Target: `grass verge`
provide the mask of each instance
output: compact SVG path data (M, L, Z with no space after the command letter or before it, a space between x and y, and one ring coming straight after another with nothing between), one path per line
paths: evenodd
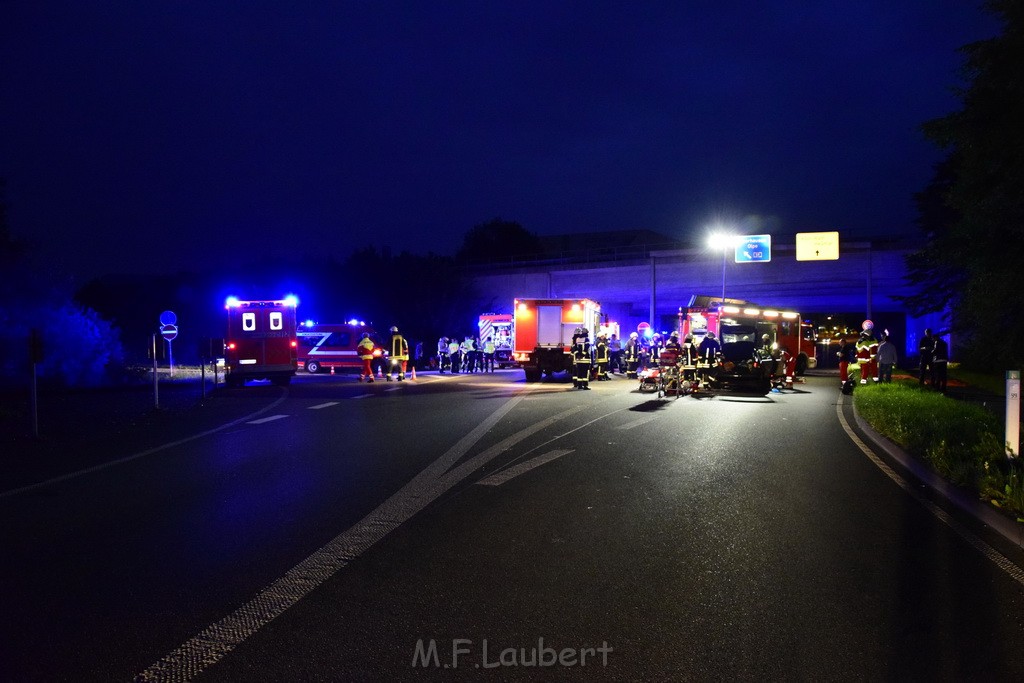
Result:
M854 404L859 414L877 431L913 455L927 462L937 473L953 483L976 491L980 498L1016 516L1018 520L1024 522L1024 465L1019 458L1007 459L1002 425L997 418L981 408L948 398L939 393L921 388L915 383L894 382L857 387L854 396Z

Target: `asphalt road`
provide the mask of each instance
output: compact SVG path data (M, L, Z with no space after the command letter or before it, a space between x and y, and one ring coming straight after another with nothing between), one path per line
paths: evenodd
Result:
M359 384L348 376L299 377L287 391L267 385L220 391L207 401L121 427L57 440L62 456L35 471L22 466L0 494L0 678L7 680L367 680L549 677L598 680L745 679L1024 680L1024 587L1020 551L945 521L870 460L843 427L854 422L832 379L810 378L795 391L755 398L722 396L657 400L620 377L582 393L560 383L526 384L515 370L480 376L421 375L416 382Z

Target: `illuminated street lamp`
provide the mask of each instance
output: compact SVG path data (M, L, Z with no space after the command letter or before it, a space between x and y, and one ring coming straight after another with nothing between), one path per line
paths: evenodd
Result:
M725 297L726 291L726 264L727 256L730 250L735 248L740 241L740 237L731 233L715 232L710 235L708 241L708 247L713 250L722 249L722 288L721 305L724 306L726 301Z

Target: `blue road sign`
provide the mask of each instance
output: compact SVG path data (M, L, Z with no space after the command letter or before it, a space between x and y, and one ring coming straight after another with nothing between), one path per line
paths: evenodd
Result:
M758 262L770 262L771 258L771 235L748 235L740 238L735 250L735 263Z

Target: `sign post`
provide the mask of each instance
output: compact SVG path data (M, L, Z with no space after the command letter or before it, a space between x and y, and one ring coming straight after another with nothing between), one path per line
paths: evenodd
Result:
M154 400L154 405L155 409L159 409L158 378L157 355L157 336L154 334L152 338L151 350L152 354L152 370L153 378Z
M30 330L29 345L31 368L31 384L30 399L31 425L33 437L37 439L39 435L38 416L37 370L35 365L43 361L43 347L42 336L39 329L35 328Z
M161 326L160 335L167 341L169 368L169 375L173 376L173 354L171 341L176 338L178 330L176 324L177 320L176 315L173 311L167 310L160 314L159 321Z
M1020 410L1020 371L1006 371L1006 416L1005 439L1006 449L1008 457L1015 457L1019 455L1019 432Z

